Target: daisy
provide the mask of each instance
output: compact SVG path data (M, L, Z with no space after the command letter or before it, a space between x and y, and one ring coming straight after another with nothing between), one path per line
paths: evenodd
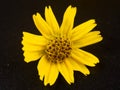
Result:
M39 59L40 59L37 66L39 77L40 75L40 80L44 81L44 85L46 86L48 84L53 85L55 82L59 74L60 73L69 84L74 83L74 71L79 71L85 75L91 74L90 73L86 66L94 67L96 63L99 63L99 59L95 56L90 53L83 50L80 48L99 42L103 39L101 35L100 36L100 31L91 31L92 29L96 27L97 24L96 24L94 19L91 19L75 27L73 27L74 23L74 19L77 11L76 7L69 6L66 10L64 14L62 24L59 26L57 21L52 10L50 6L49 7L45 7L45 20L43 19L39 13L34 14L33 17L34 22L37 28L42 35L37 35L26 32L23 32L23 38L22 42L23 46L22 50L24 51L23 55L25 56L24 61L28 63L28 62L35 61Z

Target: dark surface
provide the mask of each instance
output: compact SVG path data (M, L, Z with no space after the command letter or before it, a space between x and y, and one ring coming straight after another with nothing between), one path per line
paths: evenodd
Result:
M1 4L0 11L1 15L0 20L0 42L1 40L0 47L0 53L1 51L0 58L0 90L120 90L120 47L119 49L120 43L119 45L120 39L120 9L118 0L41 0L43 1L37 0L4 0L6 1L0 3ZM60 74L55 84L51 87L50 86L44 87L43 82L40 81L39 78L37 70L37 65L38 61L33 62L29 63L24 62L24 58L22 54L23 52L21 49L22 32L25 31L36 34L39 34L34 24L32 19L32 15L37 12L41 13L44 18L44 10L45 6L51 5L52 8L56 16L59 23L63 22L62 21L62 17L65 10L70 4L77 7L77 14L75 20L75 26L83 22L92 18L95 18L98 25L96 29L100 30L102 35L103 35L104 39L102 42L83 48L83 49L92 53L97 56L100 60L100 63L95 66L94 68L88 67L91 72L91 74L87 77L78 72L75 72L75 83L70 86L66 82Z

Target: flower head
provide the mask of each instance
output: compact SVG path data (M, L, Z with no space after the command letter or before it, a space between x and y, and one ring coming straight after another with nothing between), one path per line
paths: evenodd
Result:
M101 35L100 36L100 31L90 31L98 24L96 24L94 19L91 19L73 28L74 20L76 13L76 7L69 6L66 10L64 14L63 19L61 26L59 26L57 21L50 6L49 7L45 7L45 20L43 19L39 13L33 15L33 19L35 24L37 28L41 33L43 35L35 35L30 33L24 32L23 33L23 38L22 42L23 46L22 51L23 49L24 53L25 61L28 62L34 61L40 59L37 67L39 76L40 76L40 80L44 81L44 85L51 84L49 85L53 85L55 82L60 72L61 74L64 78L69 84L74 83L74 71L79 71L85 75L91 74L90 73L86 66L89 66L94 67L96 63L100 63L99 62L98 58L90 53L85 51L81 49L80 48L99 42L103 39Z

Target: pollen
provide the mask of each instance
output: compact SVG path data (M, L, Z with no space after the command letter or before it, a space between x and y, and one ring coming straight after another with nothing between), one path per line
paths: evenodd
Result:
M48 61L55 63L59 63L57 62L62 63L63 62L65 58L69 57L71 50L71 46L70 41L66 38L56 37L55 39L50 41L47 46L45 51L47 55L47 60L50 60Z

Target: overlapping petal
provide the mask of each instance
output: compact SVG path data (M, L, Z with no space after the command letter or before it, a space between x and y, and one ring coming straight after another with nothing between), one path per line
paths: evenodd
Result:
M92 20L89 20L75 27L72 31L71 41L74 41L79 39L84 35L91 31L92 29L96 27L97 24L96 24L94 19L90 19Z
M37 67L39 76L40 76L40 80L43 80L44 76L47 75L47 74L49 71L51 63L50 64L48 60L47 60L45 55L43 56L42 56L39 62ZM46 86L46 81L45 84ZM46 77L47 79L47 76Z
M74 83L73 70L72 66L70 64L69 65L67 65L68 63L65 62L59 63L57 65L58 66L58 69L60 73L62 74L62 75L69 84ZM70 65L70 66L69 65Z
M34 13L33 18L34 22L37 28L45 38L49 39L53 36L51 35L54 35L52 28L47 24L49 23L46 23L46 22L38 12L36 15Z
M90 73L90 72L87 67L83 64L79 62L78 62L72 58L69 58L69 62L71 63L73 68L75 71L79 71L85 75L91 74Z
M100 42L103 38L100 34L100 31L94 31L90 32L85 35L84 36L77 40L72 42L73 43L73 47L81 48L86 46Z
M70 63L69 58L66 58L64 62L65 62L65 64L68 69L70 78L71 78L71 83L74 83L74 75L72 63Z
M57 65L53 63L51 63L49 70L45 75L44 84L47 85L48 84L53 85L55 82L59 74L59 72L57 68Z

